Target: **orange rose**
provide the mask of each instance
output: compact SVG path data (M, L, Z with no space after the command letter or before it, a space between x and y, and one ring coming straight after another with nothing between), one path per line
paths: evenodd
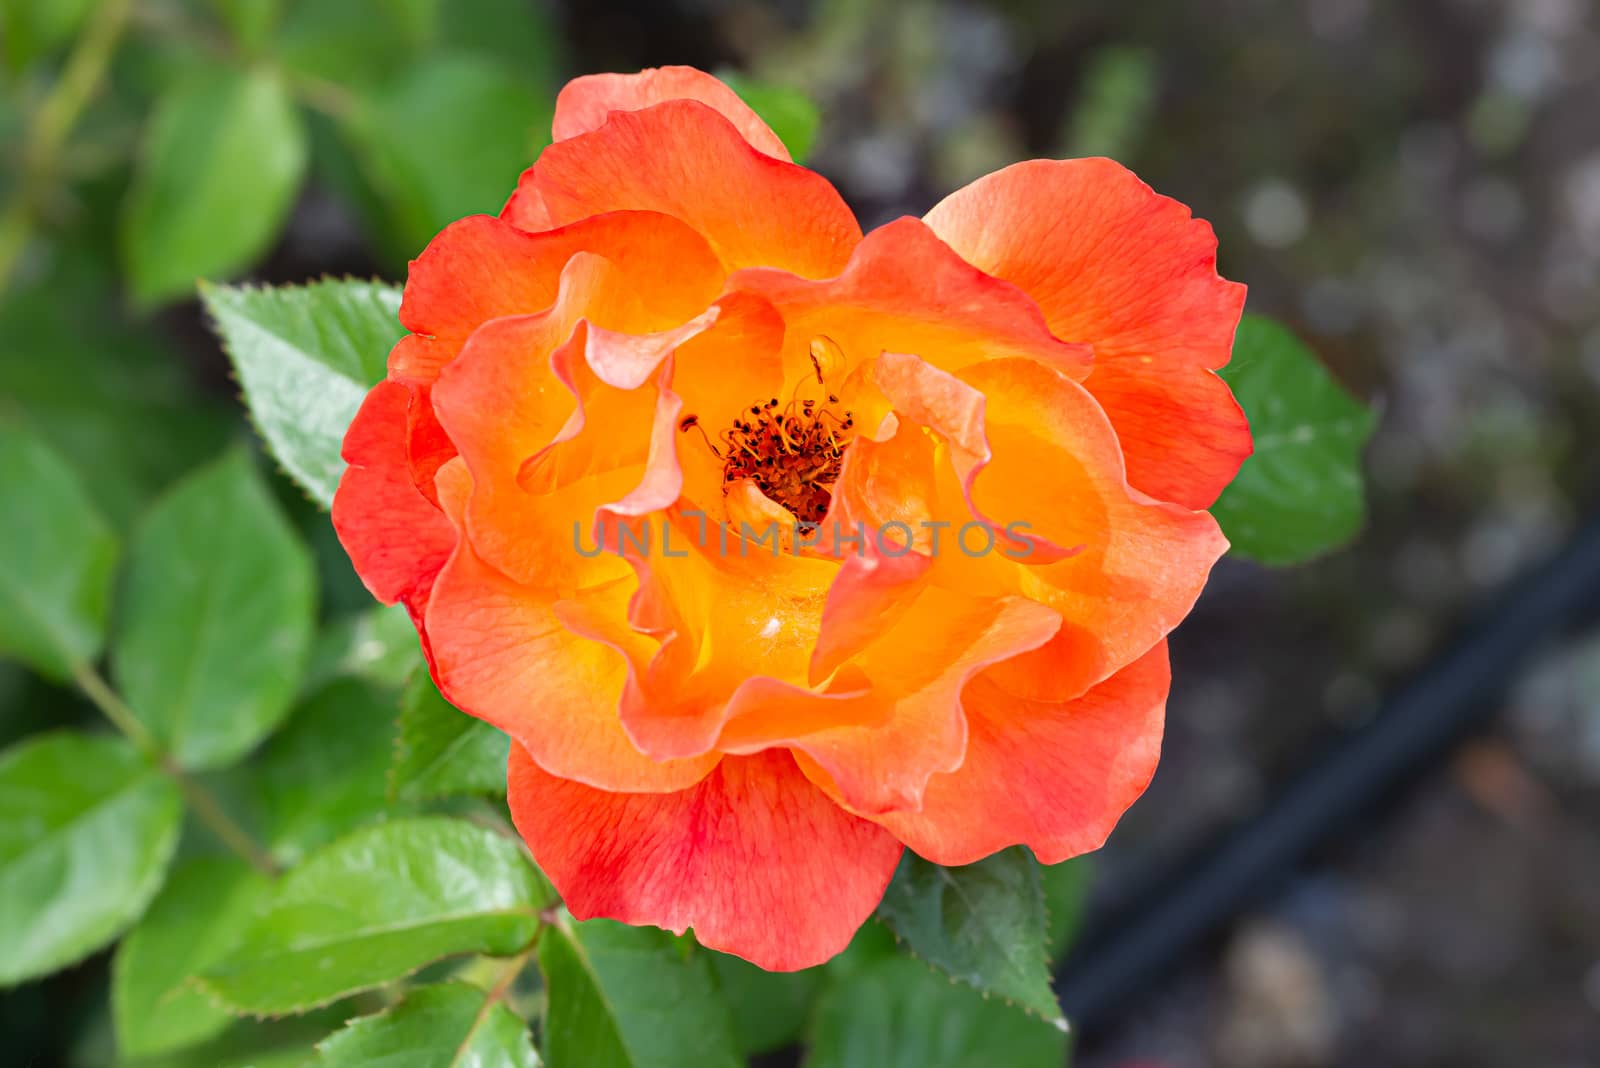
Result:
M378 598L408 606L443 694L513 736L508 795L517 827L574 914L694 931L703 943L778 970L815 965L839 951L876 905L905 846L939 864L965 864L1020 842L1049 864L1097 847L1154 772L1169 680L1165 636L1187 613L1226 542L1206 511L1252 448L1245 419L1214 370L1227 361L1245 290L1216 276L1213 231L1110 160L1027 161L977 181L918 219L902 218L865 236L829 182L791 161L773 132L721 82L689 68L578 78L560 94L549 146L500 214L455 222L412 265L400 315L408 331L348 432L333 522L358 571Z

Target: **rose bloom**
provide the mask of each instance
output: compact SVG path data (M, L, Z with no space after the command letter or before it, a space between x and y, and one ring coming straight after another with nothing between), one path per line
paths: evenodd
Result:
M377 598L407 606L442 694L512 736L508 800L517 828L575 916L663 926L773 970L812 966L839 952L876 906L905 847L938 864L963 865L1021 843L1048 865L1098 847L1156 767L1169 674L1165 637L1187 614L1226 543L1207 509L1252 449L1245 417L1214 370L1228 361L1245 289L1217 277L1213 230L1109 160L1026 161L949 195L922 219L902 218L866 234L828 181L793 162L775 134L722 82L688 67L575 79L557 99L554 138L499 214L454 222L412 263L399 318L408 330L348 431L333 522L357 570Z

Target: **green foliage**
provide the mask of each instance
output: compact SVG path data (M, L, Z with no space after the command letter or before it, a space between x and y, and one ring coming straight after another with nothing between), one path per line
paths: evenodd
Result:
M236 414L202 395L184 364L152 329L132 324L115 311L117 292L107 264L94 262L90 245L61 249L45 274L0 303L0 335L6 339L0 364L0 421L16 420L61 454L73 467L96 507L117 530L125 529L149 499L194 465L197 457L214 455L237 426Z
M1055 1022L1062 1017L1051 988L1046 956L1049 918L1037 861L1025 850L1017 846L965 867L941 867L907 851L877 913L911 951L986 995L1000 996Z
M383 377L387 352L403 334L397 316L401 296L398 287L353 280L326 280L306 286L263 289L220 286L203 288L202 296L225 342L253 420L275 457L314 500L329 506L344 466L340 453L343 436L368 389Z
M440 51L479 55L495 60L553 98L561 82L561 66L569 60L551 13L555 6L544 0L426 0L435 9L433 28L436 46Z
M160 745L185 768L212 768L232 763L269 734L287 715L306 658L313 629L314 593L310 557L261 483L248 454L236 451L184 480L154 507L137 531L131 550L113 662L127 701Z
M449 223L471 213L498 213L522 173L548 142L552 109L548 97L512 70L478 57L445 55L420 62L363 98L362 107L349 119L349 134L388 213L387 224L405 250L417 251ZM452 160L450 167L439 167L440 158Z
M472 953L511 955L527 947L540 927L539 911L554 902L554 895L515 842L495 832L459 820L430 818L395 821L359 830L323 849L284 877L243 939L198 979L203 989L234 1011L259 1015L297 1012L398 979L443 956Z
M140 171L128 200L123 233L123 254L135 298L153 303L190 292L197 278L232 275L263 253L280 229L295 198L308 161L305 132L282 77L268 69L230 70L171 88L157 106L143 145Z
M594 1064L618 1068L731 1068L740 1064L728 1007L718 999L706 954L691 952L685 955L669 935L655 928L631 928L604 919L577 924L562 922L546 930L539 944L539 962L550 997L544 1027L544 1057L551 1068L583 1068Z
M62 732L34 737L0 754L0 987L48 973L73 962L106 944L137 918L158 890L179 835L181 804L177 789L159 774L129 745L111 737Z
M721 77L775 132L796 162L803 163L811 150L822 118L817 107L806 94L795 89L767 83L756 82L725 71Z
M232 1018L187 981L221 957L234 945L271 887L267 879L244 862L227 856L201 856L178 865L138 926L120 944L114 959L111 1001L119 1049L127 1056L144 1056L172 1051L216 1037L232 1023Z
M393 747L396 698L392 691L355 679L336 679L296 708L287 727L272 740L249 772L247 791L257 810L260 833L275 856L291 863L360 825L394 811L388 800L387 777Z
M338 676L356 676L382 686L398 687L406 683L421 662L418 636L406 610L400 606L377 606L341 616L326 625L316 639L304 684L305 691L312 692Z
M104 640L112 576L118 550L117 541L69 467L46 445L21 429L0 424L0 500L20 503L0 526L0 655L17 656L48 677L63 679L72 676L75 666L95 658Z
M739 1051L747 1055L771 1051L799 1041L804 1031L812 1005L826 978L821 967L786 973L768 972L740 958L706 950L721 997L727 1002Z
M462 794L504 794L510 741L504 733L481 720L458 711L443 698L426 672L418 671L407 688L401 708L399 731L391 776L394 793L401 799L418 800Z
M280 0L208 0L235 39L248 50L255 50L268 38L282 14Z
M281 240L305 176L360 213L371 253L395 271L455 217L497 210L547 139L557 69L566 54L541 5L519 0L181 0L143 5L124 23L119 2L14 0L0 15L0 49L22 92L0 102L0 135L27 134L30 154L0 210L0 498L16 504L0 537L0 652L13 659L0 683L35 725L97 707L127 738L63 731L26 738L0 754L0 986L40 977L124 938L112 959L108 1043L127 1068L532 1066L536 1032L551 1066L725 1067L804 1039L811 1067L1059 1065L1066 1053L1045 961L1066 951L1083 911L1085 864L1040 869L1021 848L954 870L907 856L874 921L835 962L778 975L656 929L572 921L505 823L506 736L447 705L427 675L407 613L374 607L351 575L324 514L343 470L341 439L402 331L396 285L336 279L283 289L204 285L201 299L225 342L248 414L283 470L315 504L263 481L246 452L223 452L241 411L202 351L175 345L183 314L129 321L125 290L144 308L188 296L195 279L248 273L275 247L294 262L320 233L310 224ZM1348 536L1361 515L1357 455L1372 422L1280 327L1247 319L1228 378L1254 422L1259 452L1216 508L1238 551L1269 560L1298 559ZM1154 66L1146 53L1111 49L1090 68L1072 134L1080 144L1136 146L1149 115ZM818 110L793 89L733 78L731 83L801 160L817 135ZM67 114L60 141L35 160L40 117ZM535 997L516 983L535 947L545 988ZM88 40L108 50L68 79ZM114 687L101 676L109 620ZM264 1025L238 1015L296 1015Z
M305 1016L281 1020L260 1021L246 1020L237 1021L217 1038L168 1053L134 1057L125 1056L115 1061L117 1068L303 1068L314 1051L314 1044L343 1023L350 1014L347 1005L337 1005ZM92 1057L79 1058L86 1064L105 1063Z
M430 39L441 0L375 0L361 4L328 2L324 0L290 0L270 50L292 73L362 90L405 69Z
M530 1040L526 1023L502 1002L487 1000L486 992L460 982L413 988L402 1002L381 1014L360 1018L319 1045L315 1068L437 1068L441 1066L470 1065L474 1068L535 1068L540 1062Z
M1075 941L1083 920L1092 882L1093 866L1088 857L1080 857L1054 865L1041 867L1040 872L1049 914L1049 960L1059 963Z
M1064 1030L937 973L921 961L888 954L848 971L820 997L813 1020L808 1068L1060 1068L1067 1058L1067 1037Z
M95 0L9 0L0 11L0 48L9 67L18 72L40 57L56 50L68 41L83 23L94 5Z
M1311 351L1281 324L1248 314L1240 325L1231 361L1221 372L1250 420L1255 451L1212 509L1236 554L1278 566L1304 561L1343 544L1359 530L1364 518L1364 487L1361 474L1361 453L1375 425L1375 414L1340 387Z

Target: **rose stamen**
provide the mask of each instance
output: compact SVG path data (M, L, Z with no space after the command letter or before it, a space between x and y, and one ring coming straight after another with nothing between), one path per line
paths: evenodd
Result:
M828 406L840 402L835 393L825 393L826 402L800 397L802 378L781 410L777 397L752 405L718 436L723 446L719 449L693 414L680 421L680 431L698 429L714 456L723 461L723 485L750 478L766 496L791 511L805 528L821 523L831 502L831 488L838 478L854 421L850 409L839 415ZM810 357L818 384L825 382L821 346L814 341Z

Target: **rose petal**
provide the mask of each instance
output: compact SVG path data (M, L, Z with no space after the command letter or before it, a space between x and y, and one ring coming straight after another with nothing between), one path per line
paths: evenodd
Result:
M772 551L770 547L742 542L708 521L675 510L636 524L641 533L630 543L611 533L638 576L638 591L626 621L615 620L603 638L622 648L626 641L618 636L621 626L654 634L663 644L648 668L635 667L642 687L630 693L622 708L624 727L640 749L659 758L682 758L711 751L731 711L730 703L740 685L753 675L802 679L816 639L825 589L838 568L832 561Z
M433 641L435 678L443 694L457 707L489 722L515 738L547 772L603 790L673 791L697 782L716 764L716 755L676 761L657 761L639 752L622 729L618 711L629 668L626 659L610 647L577 634L564 625L546 594L515 582L481 560L464 540L439 574L427 610L427 626ZM624 602L629 592L625 584L612 584L576 596Z
M865 403L872 409L892 410L902 421L937 433L948 455L948 462L935 468L935 477L943 481L952 474L956 483L941 501L942 518L964 526L970 521L987 530L995 545L1004 547L1008 553L1025 551L1033 564L1063 560L1081 551L1082 545L1055 541L1041 531L1010 530L1029 510L1001 514L982 510L973 497L973 480L993 460L985 420L987 400L982 392L955 375L939 369L919 357L887 351L863 368L862 380L875 395ZM999 558L979 541L977 551L967 547L959 527L951 540L959 552L948 550L940 557L947 565L960 562L962 557L980 557L990 566ZM994 364L1018 364L1035 369L1042 379L1065 380L1059 372L1031 360L1005 359L970 365L972 371ZM959 499L965 503L965 510L957 512L950 506Z
M967 680L989 665L1043 645L1056 631L1061 620L1053 610L1024 598L980 598L927 585L893 626L849 662L851 679L872 689L841 701L792 687L774 687L757 678L740 689L717 747L726 752L748 752L778 744L793 746L804 770L851 809L864 814L919 807L929 776L960 767L967 742L961 694Z
M1101 408L1082 386L1029 361L1005 359L969 368L961 378L985 397L984 432L993 456L971 481L975 507L1000 522L1028 521L1028 534L1054 544L1081 545L1081 552L1060 560L1030 556L1019 559L1020 593L1055 608L1063 617L1062 632L1046 651L1022 657L994 671L1019 693L1058 699L1076 695L1150 649L1186 617L1228 544L1211 515L1154 500L1127 485L1116 438Z
M404 603L416 621L422 619L434 579L455 546L456 532L443 512L419 492L411 479L404 450L409 394L405 386L381 381L368 393L345 436L341 455L349 464L340 481L332 506L332 525L359 575L372 594L385 604Z
M725 116L754 148L779 160L790 161L790 153L772 130L735 92L717 78L688 66L668 66L643 70L634 74L601 73L579 77L568 82L557 97L553 128L554 140L562 141L602 127L613 111L636 111L674 99L697 100Z
M605 212L636 210L659 212L682 220L708 240L725 267L774 266L808 277L827 277L841 270L861 236L858 224L833 187L821 175L756 150L722 114L695 100L672 100L638 111L614 112L600 128L550 145L524 176L502 215L516 226L565 225Z
M936 442L916 424L902 423L891 413L883 418L876 434L860 433L848 448L819 537L824 551L842 559L841 571L831 584L809 668L809 681L816 686L894 625L910 607L938 559L929 524L938 521L938 505L934 499Z
M942 865L967 865L1014 844L1029 845L1042 863L1053 864L1100 847L1123 813L1145 790L1158 762L1169 674L1165 642L1079 698L1055 704L1018 699L982 674L967 687L965 698L969 728L966 758L959 770L932 778L927 787L920 812L892 812L873 817L921 857Z
M773 303L788 324L787 358L792 369L803 378L813 373L808 354L813 338L824 336L843 350L849 368L889 351L912 354L949 371L991 358L1027 355L1080 379L1090 371L1091 353L1086 345L1067 343L1052 334L1034 300L1013 285L988 275L968 264L918 219L902 218L871 231L856 248L841 274L818 282L780 270L754 268L736 272L726 283L731 291L755 293Z
M618 270L607 260L582 252L569 260L555 305L540 314L496 319L476 331L433 389L437 414L472 472L475 489L467 510L467 533L486 560L519 581L564 591L610 579L621 571L613 557L592 558L578 551L577 538L585 533L597 509L625 498L647 478L658 483L657 494L670 504L678 477L672 437L677 400L663 409L656 388L640 388L678 345L713 325L719 310L714 306L680 326L657 333L635 335L591 325L589 317L631 324L639 321L637 310L626 308Z
M617 285L642 304L651 321L643 329L659 329L680 323L701 311L717 296L724 273L704 239L679 220L649 211L621 211L589 217L549 232L529 234L493 216L470 216L449 225L411 264L400 312L401 323L413 333L400 341L389 358L389 374L394 380L430 384L443 366L453 360L470 334L485 322L498 317L539 312L551 306L559 293L563 271L575 254L586 253L604 258L615 268Z
M901 847L887 831L843 811L804 778L786 752L726 758L701 783L676 793L644 795L602 792L544 773L520 746L513 746L509 770L509 801L515 824L575 918L607 917L634 925L651 924L680 933L692 927L700 944L742 957L770 971L789 971L820 964L840 952L877 905L898 863Z
M1227 364L1246 289L1217 277L1214 233L1181 203L1158 195L1122 166L1105 159L1021 162L980 179L948 197L925 216L928 225L974 266L1017 285L1036 301L1056 336L1094 346L1094 369L1085 384L1104 406L1125 450L1130 482L1148 494L1192 508L1209 507L1252 450L1248 426L1226 385L1211 371Z

